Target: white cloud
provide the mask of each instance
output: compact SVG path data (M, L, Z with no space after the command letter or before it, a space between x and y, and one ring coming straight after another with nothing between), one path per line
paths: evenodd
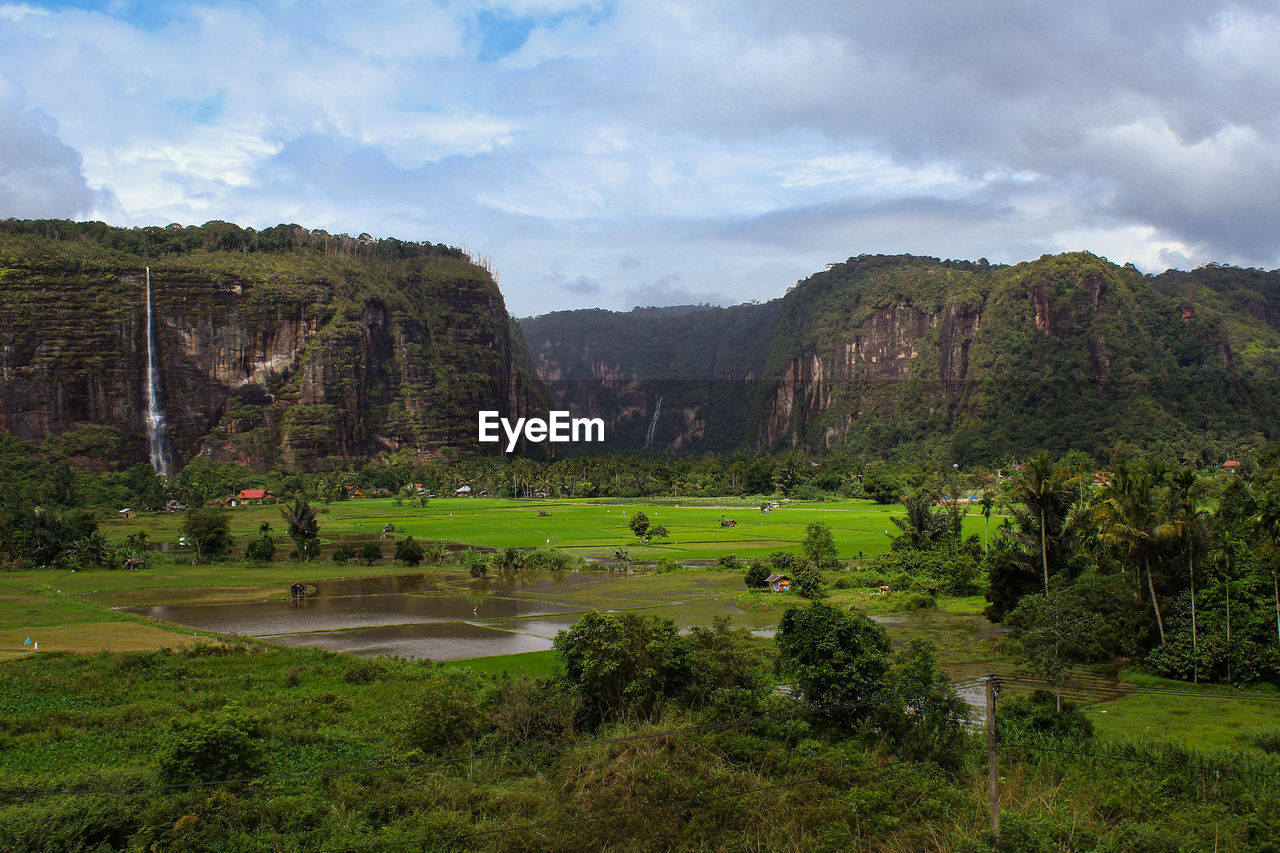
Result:
M292 220L314 227L470 244L495 259L512 309L525 313L594 302L625 308L630 295L679 278L681 291L745 299L774 297L796 278L855 253L900 251L1014 261L1065 248L1085 248L1150 269L1168 260L1280 265L1270 228L1280 196L1279 13L1272 2L1179 0L1021 4L971 0L844 4L742 0L700 5L668 0L504 0L298 4L209 1L166 6L164 21L132 21L128 5L102 12L46 9L37 3L0 5L0 71L26 93L0 134L10 209L100 210L122 223L230 219L257 226ZM115 187L122 209L96 189Z

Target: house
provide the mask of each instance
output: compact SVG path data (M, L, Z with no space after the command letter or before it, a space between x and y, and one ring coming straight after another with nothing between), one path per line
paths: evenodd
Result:
M248 504L253 503L260 504L267 501L275 501L275 496L273 491L265 489L241 489L235 498L228 499L234 507L238 503Z
M469 485L464 485L454 490L454 496L468 496L472 491L472 487Z
M773 592L788 592L791 584L791 580L788 576L780 574L771 574L766 580L769 590Z
M1241 463L1236 460L1228 460L1222 463L1222 468L1234 474L1239 474L1241 467Z
M127 507L118 511L118 514L121 518L130 519L137 517L137 510Z

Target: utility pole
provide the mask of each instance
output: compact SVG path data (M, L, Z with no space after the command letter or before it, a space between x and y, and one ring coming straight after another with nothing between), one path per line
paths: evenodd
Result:
M996 700L1000 685L997 677L993 674L987 676L985 689L986 707L986 727L988 751L988 792L990 831L994 839L998 840L1000 829L998 767L997 762L996 719Z

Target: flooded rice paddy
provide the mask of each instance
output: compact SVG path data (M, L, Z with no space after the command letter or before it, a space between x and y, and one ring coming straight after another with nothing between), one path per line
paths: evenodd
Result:
M736 576L690 575L676 577L636 577L601 571L585 571L533 577L450 578L434 572L363 578L340 578L309 583L306 599L294 600L286 589L264 588L240 592L256 598L243 600L215 600L187 601L170 590L154 589L135 592L161 604L136 603L117 594L108 601L131 613L217 633L249 636L284 645L322 648L364 656L391 654L405 657L450 660L548 650L556 633L572 626L584 612L594 610L656 612L674 619L681 628L707 624L717 615L727 615L743 628L774 625L779 614L744 612L735 605L741 582Z
M454 660L548 650L557 633L570 627L591 610L656 614L672 619L681 630L710 625L718 617L727 617L733 627L749 629L758 638L772 638L786 605L803 603L788 596L774 608L744 609L737 603L743 587L740 575L711 572L635 575L589 570L531 577L519 575L472 579L440 571L357 578L338 578L309 582L306 600L293 600L286 586L159 588L101 593L96 600L141 615L219 634L250 636L281 645L312 647L364 656L387 654L419 659ZM973 606L904 613L872 614L872 618L886 629L898 650L915 640L932 641L946 670L962 677L986 670L990 645L1000 634Z

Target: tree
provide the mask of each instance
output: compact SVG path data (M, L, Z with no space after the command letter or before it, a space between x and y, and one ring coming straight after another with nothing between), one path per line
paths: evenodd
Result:
M793 678L806 701L815 705L858 703L867 701L882 689L889 664L890 644L886 632L860 612L846 613L836 607L820 602L813 602L804 608L788 608L781 619L775 641L779 652L778 665L780 672ZM866 715L848 708L844 716L854 718Z
M658 616L629 613L620 615L592 612L585 615L569 630L559 632L554 641L554 647L564 665L566 679L581 690L589 713L598 721L613 720L625 715L650 716L660 707L664 698L677 696L684 690L690 674L689 641L681 636L674 622Z
M234 544L230 534L230 516L218 507L195 507L188 509L180 531L187 539L199 561L226 555Z
M1060 688L1067 678L1071 664L1086 662L1095 643L1094 636L1103 626L1101 616L1087 608L1081 598L1071 590L1061 590L1050 596L1035 594L1024 597L1016 610L1006 618L1005 623L1010 629L1010 636L1022 659L1023 665L1033 673L1053 685L1060 702Z
M356 557L356 552L346 544L342 543L336 548L331 555L331 560L338 565L345 565L352 559Z
M1175 540L1180 536L1178 524L1167 520L1165 512L1165 497L1160 490L1165 472L1161 466L1130 467L1125 460L1117 462L1112 480L1099 493L1095 513L1101 531L1099 535L1101 541L1118 552L1133 565L1135 578L1145 571L1147 589L1155 616L1162 646L1166 643L1163 619L1154 583L1151 565L1154 551L1159 544Z
M1192 642L1193 682L1198 683L1199 663L1197 611L1195 576L1195 553L1197 546L1197 532L1203 513L1196 504L1196 495L1198 484L1195 471L1190 468L1182 468L1172 476L1171 483L1177 500L1178 512L1177 523L1180 529L1184 543L1184 550L1187 560L1192 623Z
M405 538L397 541L395 548L395 559L405 563L410 566L415 567L422 561L425 555L425 551L422 545L414 540L412 536L406 536Z
M1047 452L1043 452L1029 462L1014 484L1014 498L1025 506L1026 517L1038 521L1034 526L1039 534L1044 587L1044 595L1049 595L1049 554L1048 541L1051 519L1065 519L1074 500L1074 492L1069 486L1065 468L1051 463ZM1020 517L1015 507L1014 516Z
M908 542L913 549L924 550L952 536L952 522L947 512L933 508L938 496L936 489L922 488L914 491L903 499L903 506L907 513L905 518L891 517L890 521L906 534Z
M244 556L245 560L267 562L273 559L276 549L273 539L270 535L271 523L264 520L259 527L260 539L250 543L246 546Z
M953 689L949 680L938 667L933 644L916 639L898 659L898 665L889 675L888 697L879 707L877 717L881 729L898 752L914 760L930 760L953 766L959 765L966 737L965 725L969 715L969 706Z
M985 493L980 501L981 513L984 518L984 527L983 548L984 554L988 549L988 538L990 518L995 504L995 499L990 495Z
M382 559L383 555L380 546L376 543L368 542L363 544L359 552L359 559L364 562L367 566L371 566Z
M318 523L316 511L302 495L298 492L291 507L287 505L280 508L281 515L288 525L288 535L295 545L294 557L304 562L314 559L319 553Z
M1246 543L1228 530L1221 530L1215 542L1213 550L1208 555L1209 563L1222 576L1225 599L1225 629L1227 668L1227 681L1231 682L1232 654L1231 585L1237 573L1238 567L1247 550Z
M640 539L644 539L649 535L650 521L646 514L641 511L637 511L629 520L628 525L635 535Z
M802 549L806 562L815 569L820 571L834 569L838 564L838 555L832 534L829 526L822 522L812 522L806 528L806 534L802 544Z
M809 564L800 564L792 571L792 588L800 598L815 600L826 597L826 592L824 588L824 578L821 572Z
M1272 495L1261 506L1257 522L1259 529L1269 537L1273 550L1271 562L1271 571L1273 582L1273 590L1276 619L1277 639L1280 643L1280 554L1275 553L1280 546L1280 498Z
M767 579L771 573L768 565L761 560L753 559L749 564L745 577L745 583L748 588L755 589L768 587Z
M862 486L864 493L876 503L884 505L895 503L901 487L900 482L888 471L884 469L876 469L862 476Z
M665 539L669 537L669 530L663 525L655 525L649 529L649 538Z

